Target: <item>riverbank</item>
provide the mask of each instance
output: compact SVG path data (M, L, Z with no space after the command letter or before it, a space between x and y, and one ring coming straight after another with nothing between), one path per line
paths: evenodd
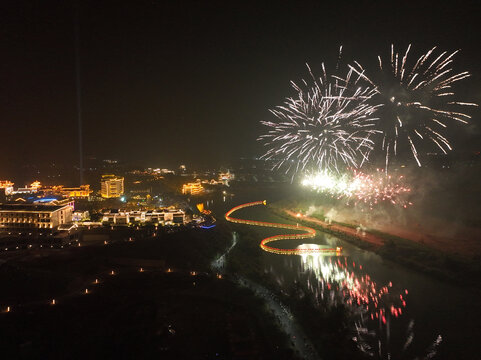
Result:
M321 302L313 295L305 282L294 282L286 292L282 290L271 273L267 272L264 266L264 256L281 256L276 254L266 253L259 248L259 228L236 224L229 224L238 235L236 245L232 247L226 259L225 270L227 274L232 274L243 281L243 285L254 291L270 304L271 308L279 320L279 324L284 328L287 333L298 333L301 328L306 335L306 340L290 337L296 348L306 348L309 354L308 358L315 358L315 352L323 359L363 359L362 354L357 350L356 345L351 339L352 332L350 326L352 319L350 310L342 304L330 305L326 302ZM283 321L284 306L296 321ZM308 350L310 346L310 342L314 349L312 353ZM300 324L297 330L295 323ZM280 309L278 304L283 304ZM300 352L305 355L306 351Z
M288 208L282 203L275 203L268 206L269 210L282 218L302 224L333 235L366 250L374 252L386 259L418 271L425 273L438 279L444 280L477 288L481 288L481 267L479 261L479 255L469 258L434 248L422 243L373 229L365 229L355 225L332 221L327 222L315 216L298 216L300 208L295 206Z

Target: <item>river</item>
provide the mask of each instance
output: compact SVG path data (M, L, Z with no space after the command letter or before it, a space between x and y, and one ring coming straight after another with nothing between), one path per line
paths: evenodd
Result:
M438 280L383 259L375 253L363 250L329 234L318 232L317 238L306 240L286 240L275 244L279 247L294 248L305 243L309 246L329 245L329 247L343 246L342 256L336 257L314 256L288 256L269 253L263 253L264 270L275 278L280 289L286 291L295 282L302 282L316 297L329 297L332 301L346 301L352 304L353 310L360 309L357 302L364 303L363 309L368 309L363 315L365 328L372 334L362 336L365 345L373 345L374 349L380 340L383 360L390 353L392 359L407 359L422 358L428 354L433 343L442 337L442 341L436 349L435 359L481 359L480 351L477 344L478 336L481 332L481 316L479 291ZM274 201L282 198L285 190L273 188L267 189L259 187L246 193L240 189L234 190L235 196L214 195L206 205L220 219L228 209L245 202L261 200ZM286 221L271 213L263 205L242 210L236 213L236 217L264 221L285 223ZM281 233L281 229L251 227L259 236L259 242L264 237ZM344 294L340 300L338 294Z

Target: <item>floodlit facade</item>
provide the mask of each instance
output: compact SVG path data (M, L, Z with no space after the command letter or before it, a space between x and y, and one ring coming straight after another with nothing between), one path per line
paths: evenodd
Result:
M103 214L102 222L107 224L116 225L126 225L136 223L150 223L158 225L183 225L186 221L186 216L183 210L171 208L162 208L162 209L143 211L127 211L111 210Z
M196 195L201 194L204 192L204 188L199 180L198 182L184 184L182 188L182 194L189 195Z
M104 198L118 198L124 194L124 177L118 177L114 175L103 175L101 181L101 196Z
M222 173L222 171L219 175L219 181L230 181L235 179L235 174L230 172L231 171L229 171Z
M64 197L81 199L85 199L89 198L89 197L92 192L91 188L90 190L90 185L82 185L79 187L72 187L70 188L59 185L57 186L53 186L49 192L50 192L54 195L60 195Z
M23 188L18 188L17 190L13 191L12 190L12 194L26 194L37 193L42 186L40 182L39 181L35 181L29 186L27 186Z
M71 204L63 205L37 204L0 204L0 230L18 230L55 229L60 225L70 223L72 219L73 206Z
M0 181L0 189L4 189L5 195L10 195L12 194L14 189L13 187L14 183L7 180L3 181Z
M72 215L72 221L76 222L85 221L89 219L90 217L89 211L74 211Z

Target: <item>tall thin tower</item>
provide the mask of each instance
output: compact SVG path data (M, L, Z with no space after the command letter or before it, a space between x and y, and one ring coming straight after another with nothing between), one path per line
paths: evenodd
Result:
M79 161L79 177L80 185L83 185L83 154L82 125L82 119L81 96L81 79L80 56L80 5L77 0L75 3L75 18L74 22L75 30L74 28L75 36L75 52L76 74L76 92L77 108L78 130L78 139Z

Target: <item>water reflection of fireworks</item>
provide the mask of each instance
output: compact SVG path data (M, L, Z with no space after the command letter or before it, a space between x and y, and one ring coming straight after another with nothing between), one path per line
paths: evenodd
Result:
M371 278L371 276L364 271L362 265L349 261L347 257L343 256L333 257L328 257L317 254L311 254L307 255L301 255L302 261L302 269L313 274L318 282L318 286L308 279L308 285L321 299L325 299L327 295L337 302L341 302L347 305L354 310L364 314L368 314L371 320L378 319L382 324L386 324L387 316L398 317L403 314L403 310L406 306L406 296L409 294L407 289L400 290L393 288L392 281L386 284L381 286ZM309 244L304 244L298 248L308 248L319 247L319 245Z
M355 329L353 339L356 343L359 350L368 355L380 359L394 359L394 353L389 349L391 326L391 319L401 317L405 312L408 290L395 287L391 281L383 285L376 283L367 272L363 270L363 266L354 262L343 256L327 256L323 254L312 253L300 255L302 271L313 276L307 278L307 285L317 299L332 305L342 304L347 305L354 315L358 315L358 319L354 325ZM406 351L410 346L414 338L413 323L412 319L408 326L404 345L396 353L396 358L404 358ZM425 359L431 359L436 355L438 347L442 341L440 334L426 351ZM315 249L321 246L314 244L302 244L299 248Z

